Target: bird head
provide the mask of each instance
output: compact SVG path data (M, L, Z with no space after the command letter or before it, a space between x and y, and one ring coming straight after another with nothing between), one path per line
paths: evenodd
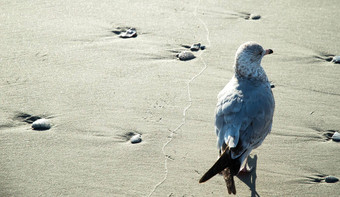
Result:
M262 78L265 73L261 65L261 61L262 59L265 55L273 53L273 50L269 49L265 50L262 46L255 42L247 42L243 44L238 48L238 49L235 56L235 64L234 66L236 74L240 76L240 77L249 78Z

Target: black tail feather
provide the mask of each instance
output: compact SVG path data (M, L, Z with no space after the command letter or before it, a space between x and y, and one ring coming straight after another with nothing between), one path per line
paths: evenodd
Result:
M230 168L231 175L233 176L237 174L240 168L241 164L239 160L237 159L232 159L230 154L230 150L228 149L226 149L220 157L215 163L202 177L199 181L199 183L201 183L205 182L214 176L219 173L226 168Z
M225 153L227 152L225 151L215 163L203 176L199 181L199 183L202 183L208 180L214 176L219 173L223 170L228 166L228 159L229 155Z

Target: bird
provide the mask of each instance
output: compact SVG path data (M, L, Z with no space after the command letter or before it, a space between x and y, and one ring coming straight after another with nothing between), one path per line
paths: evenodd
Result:
M235 57L234 70L234 74L228 83L219 93L217 97L217 103L215 113L215 129L217 137L217 144L219 151L219 158L214 164L202 177L199 181L199 183L205 182L220 172L223 175L227 188L229 194L236 194L234 178L239 172L249 172L253 169L247 167L247 159L253 149L259 147L270 132L272 128L273 118L275 106L275 102L270 83L265 71L261 65L261 61L264 56L274 53L272 49L265 49L258 43L251 41L243 44L237 49Z

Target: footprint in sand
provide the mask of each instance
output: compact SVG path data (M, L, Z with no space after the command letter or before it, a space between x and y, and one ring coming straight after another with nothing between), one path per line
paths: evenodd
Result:
M321 181L325 179L323 178L327 176L324 174L316 174L312 176L307 176L306 179L308 179L304 181L307 181L304 183L318 183L323 182Z
M35 55L37 59L39 59L41 61L46 61L48 58L48 54L44 52L37 52Z
M19 121L28 123L30 124L37 120L43 118L39 116L30 115L32 114L23 113L19 112L21 113L16 114L14 118L14 119Z
M117 27L116 29L111 31L113 33L117 35L119 35L120 38L133 38L137 37L137 32L136 28L130 27Z

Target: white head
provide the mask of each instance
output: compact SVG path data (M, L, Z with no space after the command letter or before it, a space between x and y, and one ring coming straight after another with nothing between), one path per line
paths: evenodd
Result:
M235 65L234 65L236 76L244 78L259 80L267 81L267 77L261 65L261 61L263 57L265 55L273 53L274 52L270 49L264 50L262 46L254 42L247 42L243 44L238 48L238 49L235 56Z

